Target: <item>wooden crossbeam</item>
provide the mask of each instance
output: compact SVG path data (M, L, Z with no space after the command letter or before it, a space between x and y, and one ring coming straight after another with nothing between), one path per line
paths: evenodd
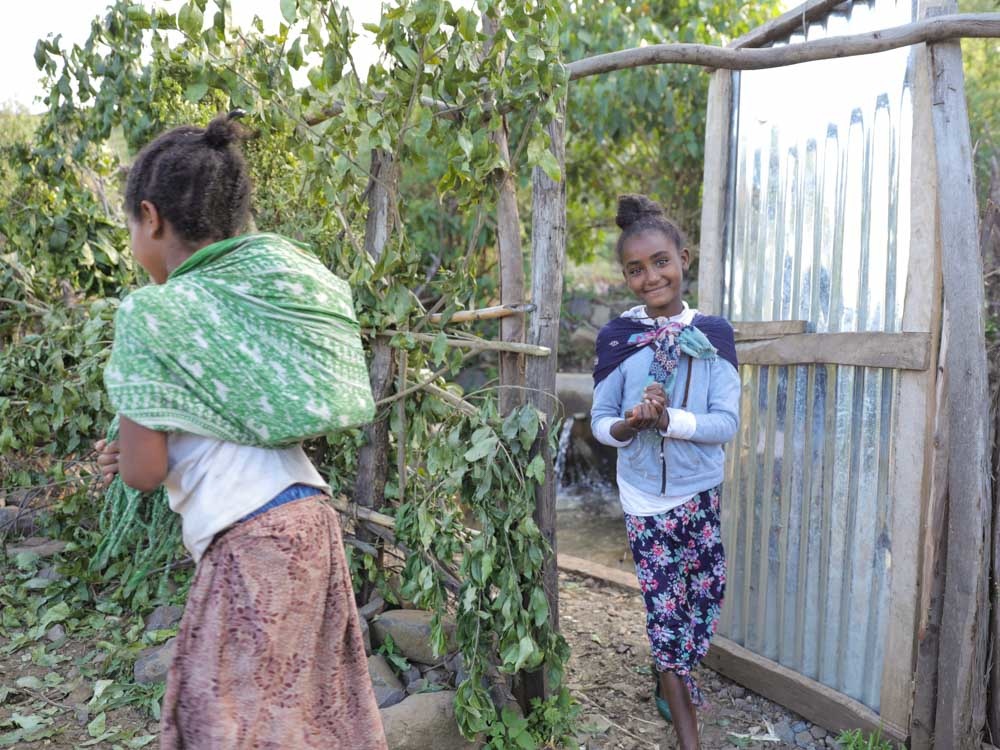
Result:
M716 69L747 70L774 68L819 60L870 54L921 43L937 42L961 38L1000 38L1000 13L978 14L954 14L924 19L908 24L883 30L835 37L765 49L731 48L685 43L651 45L588 57L566 65L571 80L631 68L669 63L691 64Z

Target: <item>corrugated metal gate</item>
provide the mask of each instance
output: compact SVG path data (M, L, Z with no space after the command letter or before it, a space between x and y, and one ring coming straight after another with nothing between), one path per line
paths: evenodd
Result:
M744 647L879 710L892 548L889 458L898 370L828 364L742 366L743 406L741 433L729 448L723 522L731 573L719 633ZM739 74L734 86L724 302L724 313L733 321L803 320L811 333L900 332L909 253L912 101L910 49ZM852 5L788 40L794 42L903 24L913 20L911 3L880 0Z

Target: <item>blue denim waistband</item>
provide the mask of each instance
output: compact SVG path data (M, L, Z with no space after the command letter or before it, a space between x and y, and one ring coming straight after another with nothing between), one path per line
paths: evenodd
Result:
M293 501L320 494L324 494L322 490L316 487L297 483L286 488L261 507L239 519L234 523L242 523L262 514L272 509Z

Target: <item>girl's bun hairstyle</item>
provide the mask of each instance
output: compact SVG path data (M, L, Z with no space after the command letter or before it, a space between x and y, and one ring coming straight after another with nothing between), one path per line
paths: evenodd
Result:
M220 115L211 121L205 130L204 137L207 144L213 148L219 149L224 148L232 143L237 143L247 139L246 130L236 121L247 113L243 110L238 108L231 111L226 116Z
M143 200L151 202L182 239L191 243L220 240L240 234L249 225L251 188L248 170L239 143L247 138L246 132L235 119L245 114L241 109L215 117L205 128L181 126L162 134L142 149L129 169L124 200L126 212L133 217L139 217Z
M635 194L626 194L618 197L617 215L615 220L618 227L625 230L630 226L643 218L656 216L665 217L664 210L660 204L643 195Z
M616 249L619 261L623 260L623 251L625 243L629 238L647 231L657 231L664 235L679 251L686 247L686 238L678 226L666 216L662 206L644 195L636 194L619 195L615 222L622 231L617 243Z

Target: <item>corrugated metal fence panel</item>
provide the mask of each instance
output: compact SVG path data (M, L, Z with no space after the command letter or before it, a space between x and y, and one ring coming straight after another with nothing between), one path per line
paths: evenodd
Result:
M740 435L729 449L723 520L730 563L727 597L719 632L751 650L821 682L878 710L890 568L890 498L888 468L895 371L831 365L742 367L743 409ZM900 329L908 254L911 101L908 49L886 53L740 74L734 102L734 152L726 288L727 314L734 320L806 319L811 331L892 331ZM807 29L807 39L888 27L912 20L911 4L881 0L858 4Z

